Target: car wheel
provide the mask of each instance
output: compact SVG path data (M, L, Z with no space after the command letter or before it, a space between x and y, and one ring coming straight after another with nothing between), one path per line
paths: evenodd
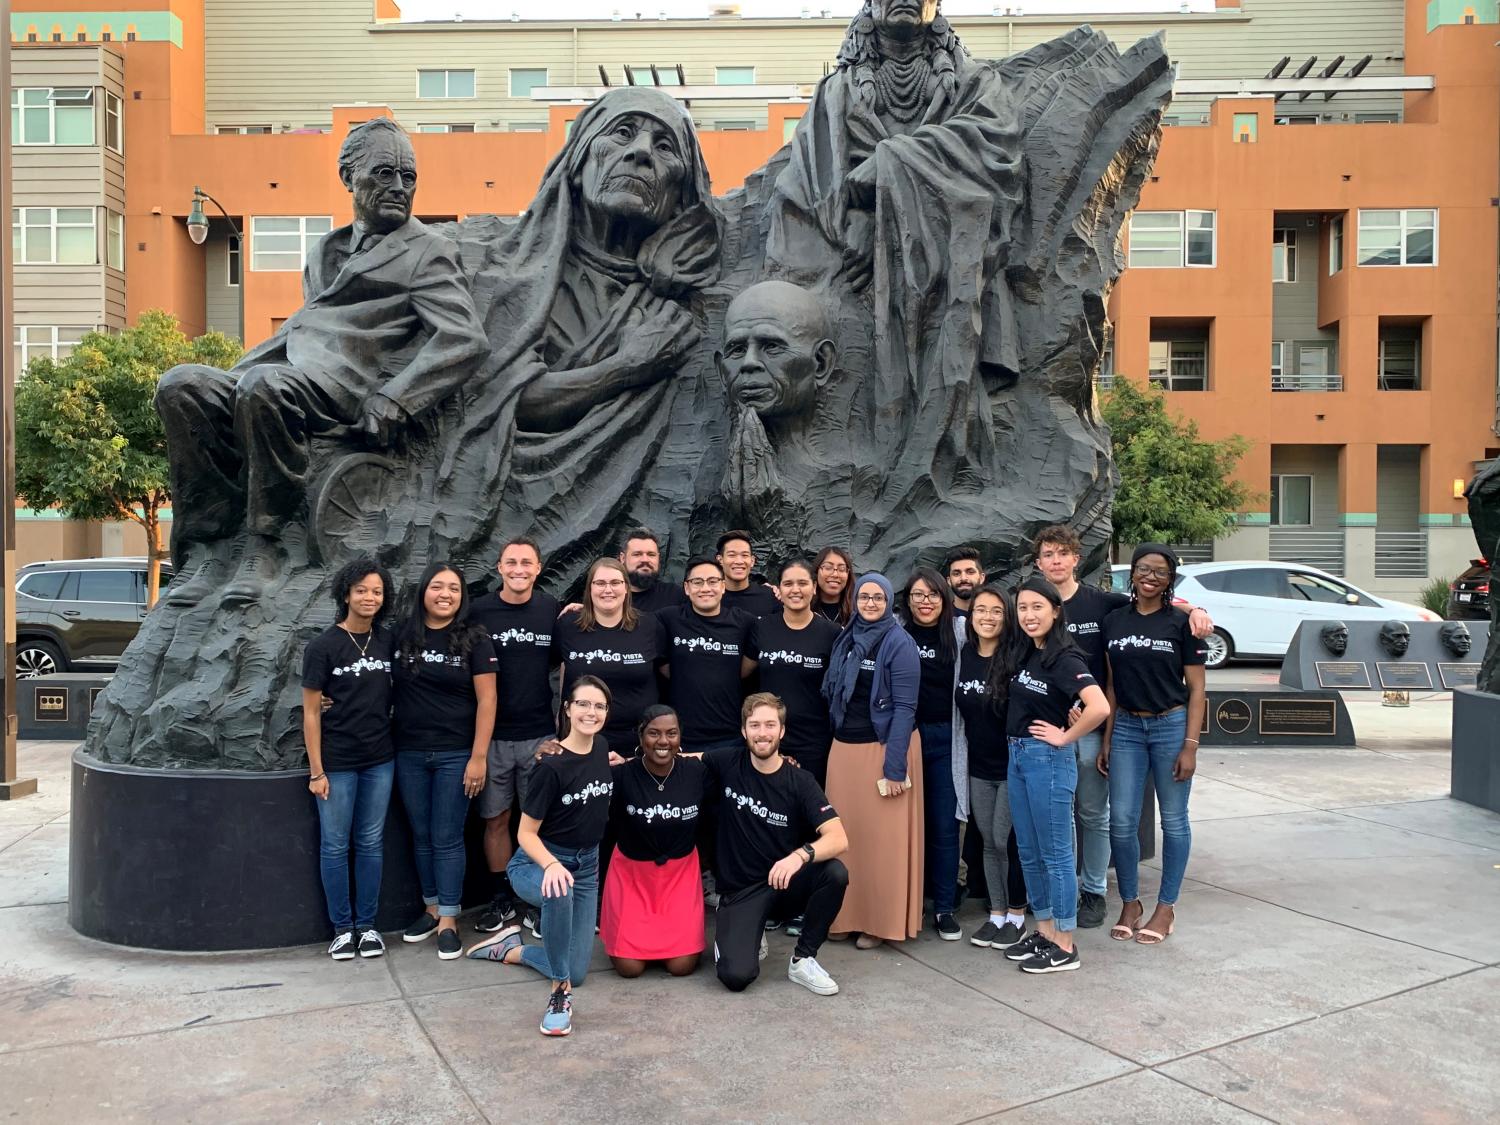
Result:
M25 640L17 643L16 658L16 674L18 679L26 679L62 673L66 670L66 662L59 648L53 643L42 640Z
M1233 653L1233 643L1229 636L1222 629L1216 628L1209 636L1203 639L1205 650L1205 668L1219 668L1227 664Z

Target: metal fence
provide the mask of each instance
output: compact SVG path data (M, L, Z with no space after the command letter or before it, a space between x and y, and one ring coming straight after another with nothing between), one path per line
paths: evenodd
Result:
M1298 563L1311 566L1339 576L1344 575L1345 561L1345 536L1342 530L1325 531L1308 528L1291 528L1271 527L1270 532L1270 558L1275 561Z
M1427 533L1422 531L1387 531L1376 528L1375 541L1374 573L1377 578L1426 578L1428 573L1427 546Z
M1341 374L1322 375L1272 374L1272 390L1279 392L1337 392L1343 390L1343 379Z

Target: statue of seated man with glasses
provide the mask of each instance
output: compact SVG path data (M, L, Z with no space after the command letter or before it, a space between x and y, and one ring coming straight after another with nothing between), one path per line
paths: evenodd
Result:
M304 304L272 338L252 349L228 372L199 365L180 365L162 377L155 401L166 431L174 505L173 558L182 580L167 594L168 605L193 606L221 588L220 605L259 602L282 574L307 562L307 487L319 469L311 441L348 435L384 451L412 424L466 384L488 347L454 243L411 217L417 178L412 144L398 124L383 116L351 129L339 152L339 178L353 197L354 221L331 231L308 253L303 279ZM243 527L251 536L231 580L231 541Z

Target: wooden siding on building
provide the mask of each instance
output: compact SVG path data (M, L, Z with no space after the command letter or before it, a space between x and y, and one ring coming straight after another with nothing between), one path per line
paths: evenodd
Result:
M106 323L106 268L102 265L16 265L14 272L14 299L16 324L95 327ZM122 279L119 286L119 326L124 324L124 288Z

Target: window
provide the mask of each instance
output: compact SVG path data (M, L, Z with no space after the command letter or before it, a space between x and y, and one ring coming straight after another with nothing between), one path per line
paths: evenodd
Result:
M1389 336L1382 334L1379 344L1378 363L1378 388L1382 390L1421 390L1420 371L1420 340L1409 336Z
M19 264L98 264L96 208L62 208L26 207L12 209L14 260Z
M1371 112L1369 113L1356 113L1354 119L1356 123L1399 123L1401 114L1397 112Z
M1215 237L1216 213L1211 211L1162 212L1138 211L1131 215L1129 245L1129 266L1140 268L1212 267L1215 263Z
M1258 114L1252 113L1238 113L1233 115L1232 123L1234 143L1256 143L1258 136Z
M533 90L548 85L548 72L546 68L510 68L509 73L509 84L510 96L514 98L530 98Z
M1291 229L1278 229L1273 232L1272 277L1273 282L1291 283L1296 281L1296 231Z
M1330 344L1318 343L1297 343L1297 374L1304 385L1315 386L1320 382L1326 385L1332 372L1332 350Z
M1319 123L1320 117L1316 114L1292 114L1275 117L1276 125L1314 125Z
M1207 340L1180 340L1160 341L1150 341L1148 377L1151 384L1170 391L1202 391L1207 389Z
M43 356L56 360L66 358L91 328L86 326L52 326L16 325L14 332L13 351L14 369L17 375L23 373L31 360Z
M1251 567L1219 571L1212 571L1195 576L1197 581L1207 589L1244 596L1278 598L1286 596L1286 585L1283 571L1261 567Z
M1280 389L1283 384L1285 351L1285 341L1271 341L1271 368L1272 390Z
M437 124L420 124L417 128L418 133L475 133L475 123L439 123Z
M270 135L273 131L272 125L219 125L214 128L217 135Z
M226 285L230 287L237 287L241 284L242 259L240 238L231 235L227 240L226 251Z
M715 80L717 85L755 85L755 66L716 66L715 71Z
M1329 255L1328 275L1333 276L1342 270L1344 266L1344 218L1340 216L1332 220L1330 224Z
M95 144L94 90L90 88L12 88L10 95L12 133L13 143L19 145L48 145L91 146Z
M297 271L303 268L308 254L321 237L331 229L331 219L326 216L297 216L275 217L258 216L251 219L251 269L258 272Z
M133 604L139 601L136 573L126 570L86 570L78 572L77 601Z
M514 132L547 132L547 124L544 122L524 121L510 122L509 131Z
M475 71L471 69L457 70L425 70L418 70L418 97L426 99L442 99L475 98L476 92Z
M16 587L19 593L38 600L54 600L59 598L68 575L66 571L55 570L35 572L22 578Z
M125 250L124 217L119 213L106 210L106 264L111 268L123 271L125 264Z
M104 92L105 112L105 146L116 153L123 153L123 120L121 99L113 93Z
M1270 521L1273 526L1312 526L1311 505L1313 477L1309 474L1276 474L1271 477L1270 504Z
M1325 603L1347 604L1348 595L1352 592L1340 583L1308 573L1300 572L1288 572L1287 581L1294 599L1300 598L1309 601Z
M756 123L751 120L722 120L715 123L714 128L718 131L755 131Z
M1112 340L1105 344L1101 352L1098 373L1095 384L1101 389L1108 389L1112 387L1115 380L1115 374L1113 347Z
M1437 211L1432 209L1414 210L1360 210L1358 220L1358 264L1362 266L1428 266L1436 264Z

